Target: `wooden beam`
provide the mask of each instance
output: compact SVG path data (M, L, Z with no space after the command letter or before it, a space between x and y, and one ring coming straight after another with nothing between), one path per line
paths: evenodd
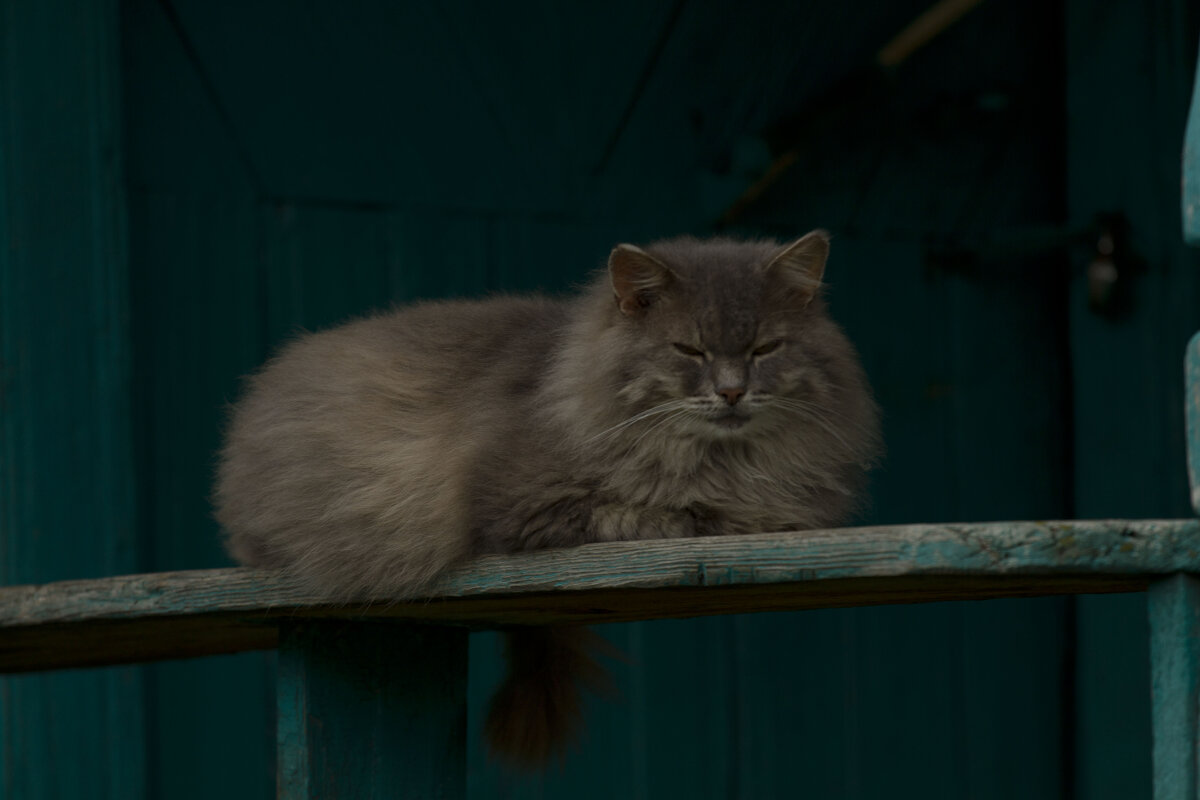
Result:
M465 797L467 631L460 629L379 622L333 621L284 622L280 642L278 685L278 725L277 797L283 800L314 800L318 798L393 797L454 799Z
M483 557L446 576L426 598L407 602L332 603L274 573L237 569L151 574L0 589L0 671L14 672L119 663L275 647L279 622L308 618L385 619L460 625L480 629L514 625L581 624L747 612L1062 594L1141 591L1161 575L1200 570L1200 520L1104 520L1065 522L1010 522L870 527L698 539L608 543L514 555Z
M1157 582L1149 589L1149 600L1152 689L1154 800L1197 800L1200 795L1200 662L1200 580L1193 576L1180 574Z

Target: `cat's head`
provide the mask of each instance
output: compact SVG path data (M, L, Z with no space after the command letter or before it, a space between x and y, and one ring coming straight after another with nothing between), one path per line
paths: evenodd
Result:
M825 231L814 231L788 244L758 241L673 239L646 246L618 245L611 253L607 270L617 312L611 318L621 341L619 397L625 405L653 415L700 436L726 437L766 431L790 417L814 413L830 401L838 376L832 373L852 350L825 314L820 292L830 241Z

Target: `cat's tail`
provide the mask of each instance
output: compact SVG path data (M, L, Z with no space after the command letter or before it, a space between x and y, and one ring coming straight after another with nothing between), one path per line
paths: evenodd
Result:
M538 769L563 756L582 730L583 689L606 690L611 688L608 672L597 660L598 654L615 655L612 646L589 629L577 627L540 627L511 630L506 635L507 676L492 700L485 726L485 733L491 756L522 769Z

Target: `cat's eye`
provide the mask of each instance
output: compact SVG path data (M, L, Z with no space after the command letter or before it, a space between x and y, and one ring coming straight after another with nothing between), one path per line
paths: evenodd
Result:
M679 352L690 357L703 357L703 351L682 343L674 343L673 347Z
M780 340L773 340L760 345L753 350L751 354L755 357L766 355L778 349L781 344Z

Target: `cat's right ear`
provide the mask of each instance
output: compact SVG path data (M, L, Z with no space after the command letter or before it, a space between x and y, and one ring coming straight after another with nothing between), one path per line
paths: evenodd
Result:
M618 306L625 316L635 316L654 304L663 291L671 284L674 276L668 267L636 246L628 244L619 244L610 255L608 265L612 286Z
M829 234L823 230L814 230L782 249L766 266L766 271L777 276L803 305L807 305L821 286L830 247Z

